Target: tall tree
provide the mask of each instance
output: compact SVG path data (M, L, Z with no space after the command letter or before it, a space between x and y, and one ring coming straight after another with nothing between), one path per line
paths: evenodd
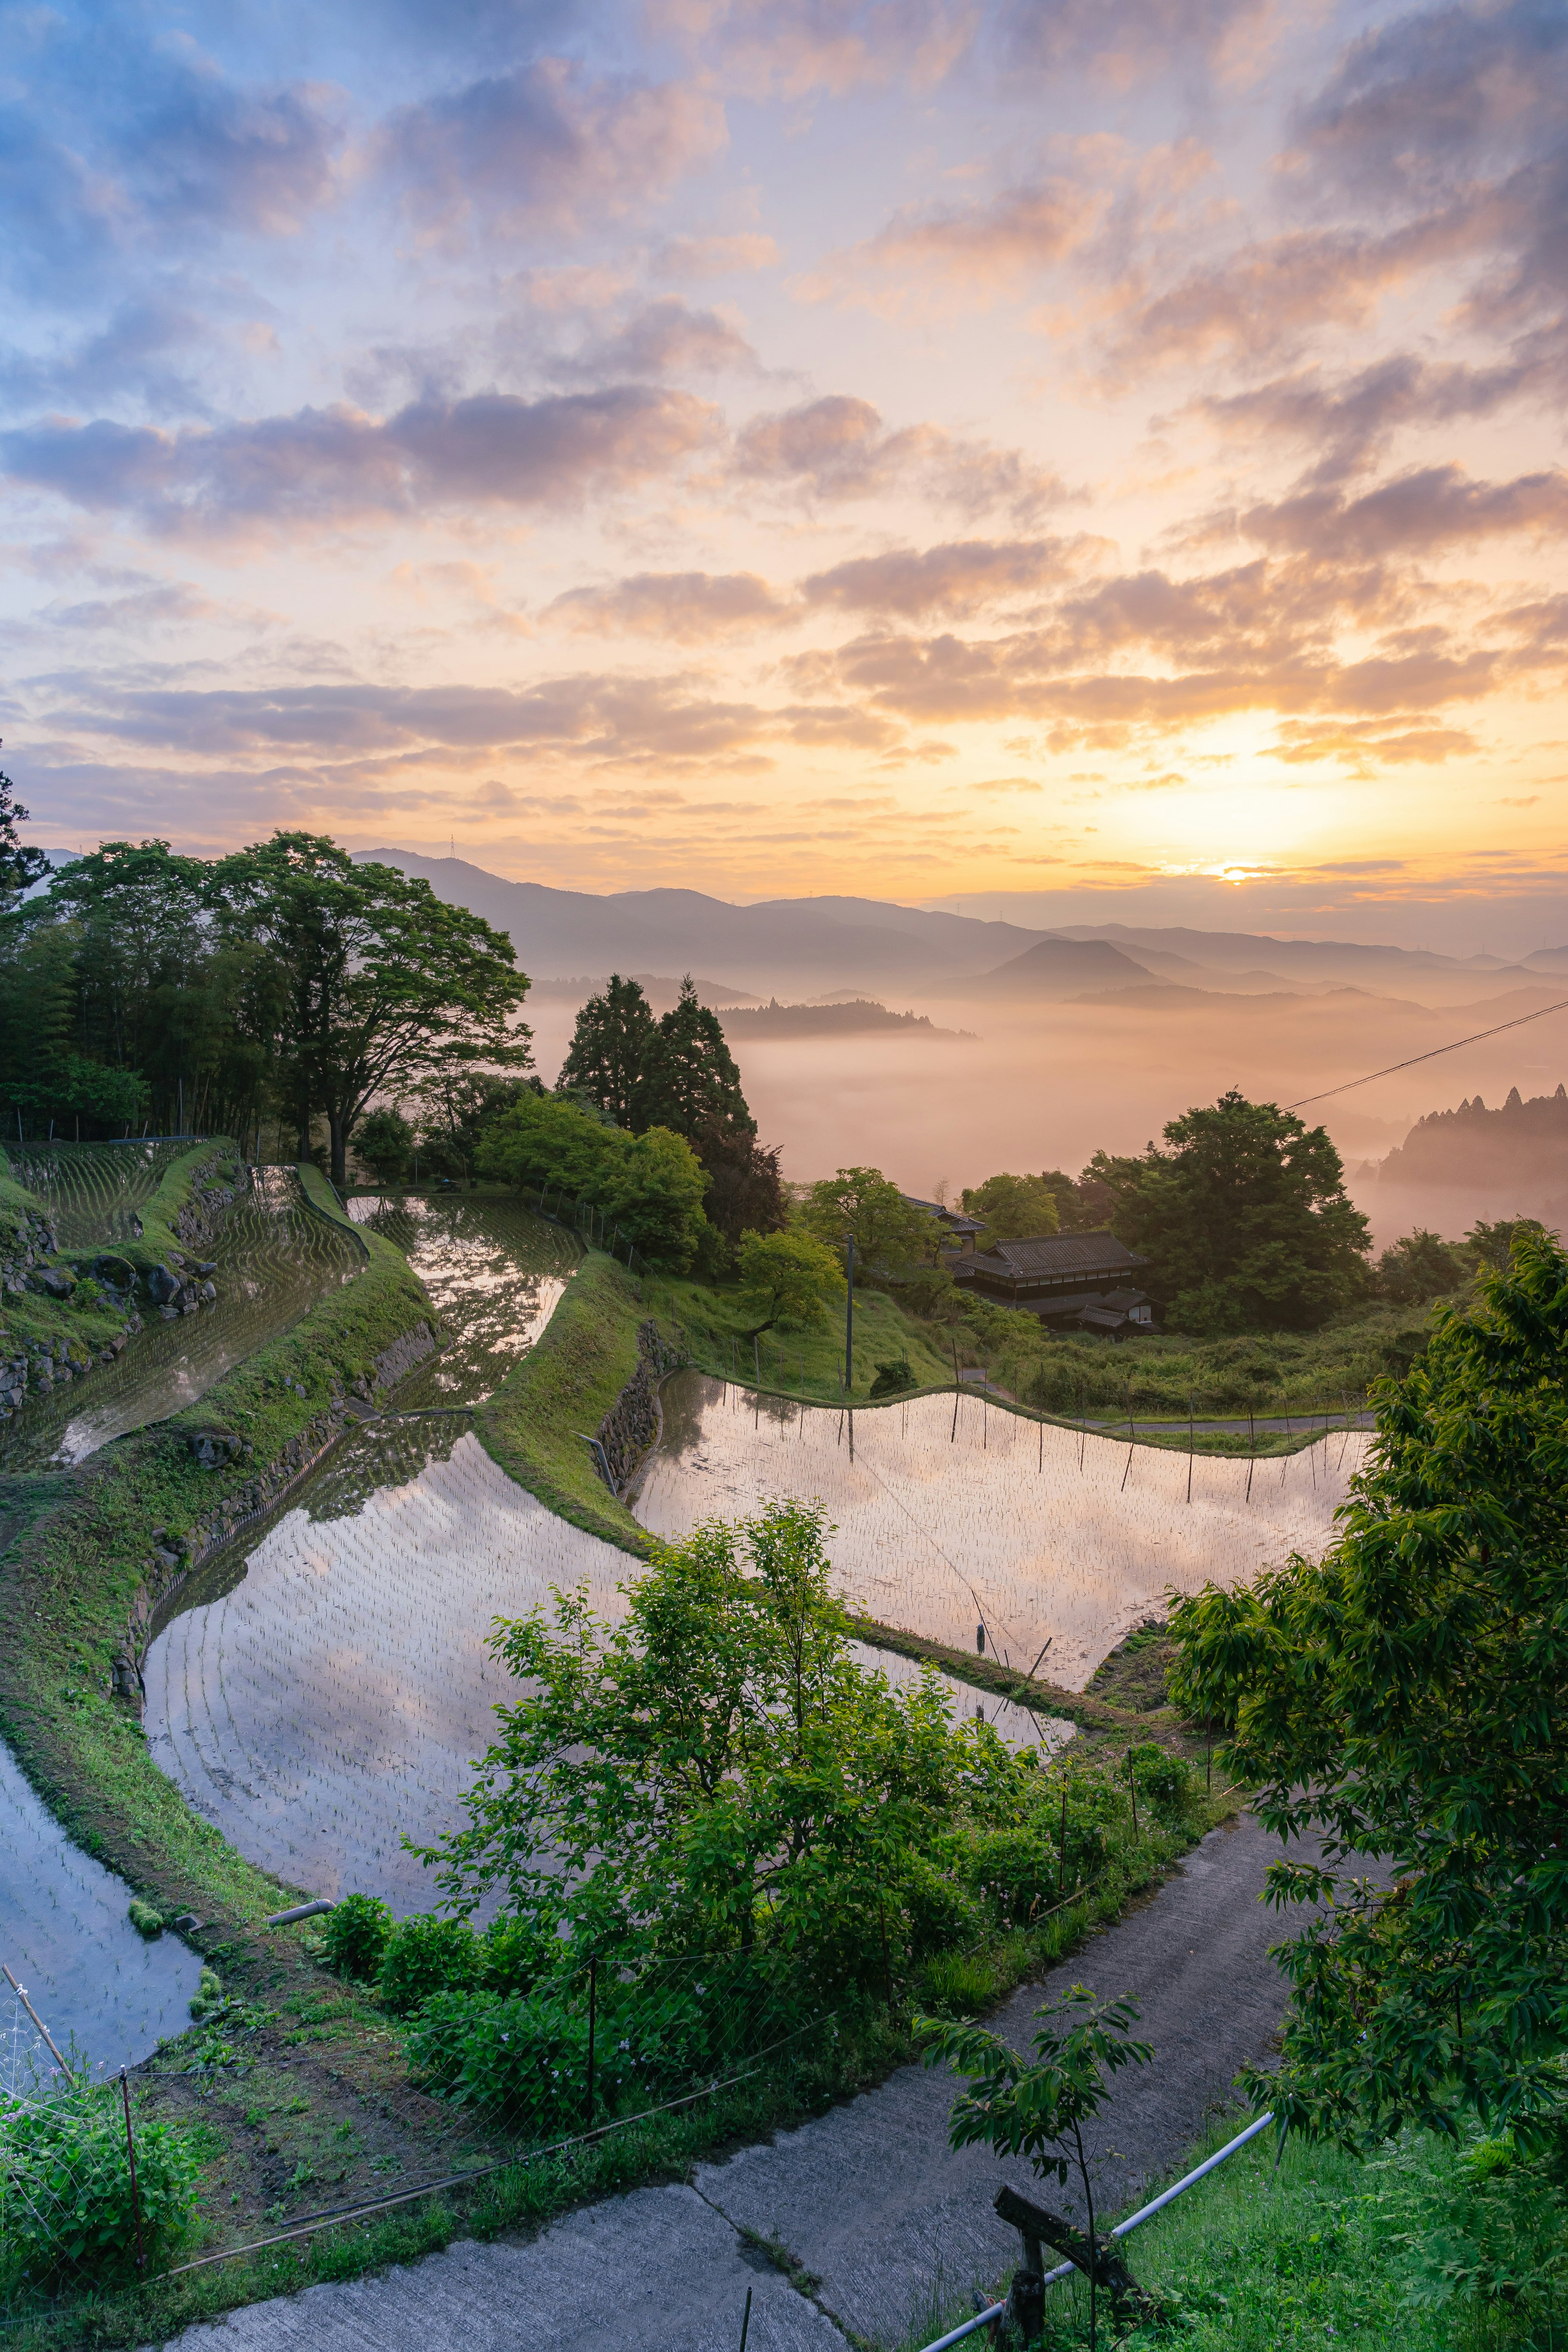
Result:
M1246 1590L1206 1591L1177 1605L1172 1696L1185 1711L1229 1727L1228 1767L1271 1832L1289 1840L1321 1831L1323 1861L1282 1860L1270 1867L1271 1899L1316 1913L1284 1953L1294 1990L1281 2067L1251 2077L1289 2127L1367 2148L1411 2121L1453 2135L1471 2117L1528 2148L1561 2139L1568 2114L1568 1872L1563 1854L1568 1728L1568 1255L1540 1229L1518 1234L1508 1271L1482 1275L1475 1305L1461 1315L1440 1306L1428 1349L1399 1386L1379 1384L1377 1444L1358 1478L1337 1539L1319 1563L1297 1558Z
M633 1130L655 1122L642 1114L657 1049L657 1023L643 990L637 982L612 973L605 992L589 998L578 1013L574 1035L557 1082L561 1090L583 1094L611 1117L617 1126Z
M987 1179L980 1187L964 1189L961 1204L968 1214L985 1220L984 1243L1047 1235L1058 1230L1059 1213L1056 1193L1042 1177L1027 1174L1020 1176L1004 1172Z
M709 1178L706 1216L731 1248L738 1246L744 1233L774 1234L786 1225L788 1213L777 1148L763 1147L751 1129L712 1121L699 1129L691 1144Z
M659 1020L637 1118L638 1126L661 1125L691 1141L710 1127L755 1134L756 1128L742 1094L739 1070L730 1052L718 1016L700 1003L689 973L683 980L676 1005Z
M287 983L279 1040L285 1083L302 1124L305 1151L312 1110L327 1118L333 1182L345 1181L348 1135L372 1098L442 1070L527 1066L530 1033L515 1021L530 983L517 969L510 940L470 911L438 899L426 883L380 865L358 865L330 838L281 831L269 841L226 857L214 869L213 885L229 936L264 946Z
M860 1265L901 1267L931 1258L942 1232L927 1210L910 1205L894 1183L875 1168L855 1167L838 1170L834 1178L813 1184L802 1214L806 1229L829 1247L840 1247L852 1234Z
M1191 1109L1164 1127L1165 1150L1151 1143L1142 1156L1095 1155L1085 1172L1084 1190L1101 1189L1119 1237L1151 1258L1151 1281L1176 1327L1210 1335L1255 1328L1313 1328L1365 1288L1370 1226L1345 1194L1342 1162L1326 1132L1268 1103L1252 1103L1234 1089L1211 1107Z
M17 895L41 878L48 869L48 856L40 847L21 844L16 826L29 821L29 811L14 800L12 779L0 772L0 905Z

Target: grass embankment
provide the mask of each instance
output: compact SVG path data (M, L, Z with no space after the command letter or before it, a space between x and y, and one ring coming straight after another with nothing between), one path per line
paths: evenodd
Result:
M755 1312L748 1310L739 1285L719 1285L657 1276L647 1278L647 1292L662 1330L700 1370L755 1387L760 1374L763 1390L837 1405L842 1399L845 1351L843 1309L835 1309L824 1328L805 1333L770 1331L751 1339ZM879 1363L908 1360L918 1388L952 1386L955 1370L948 1333L918 1321L884 1291L857 1288L855 1299L852 1398L858 1402L868 1398Z
M649 1313L639 1282L605 1253L589 1249L541 1336L475 1416L475 1431L489 1454L512 1479L568 1521L639 1557L646 1553L648 1539L628 1508L605 1486L584 1437L593 1435L638 1368L637 1330Z
M1122 2333L1100 2311L1100 2342L1121 2352L1148 2352L1179 2344L1187 2352L1283 2352L1283 2347L1331 2346L1339 2352L1542 2352L1563 2342L1563 2319L1530 2304L1430 2304L1413 2293L1412 2240L1430 2234L1420 2210L1465 2161L1461 2152L1418 2134L1363 2163L1331 2147L1290 2140L1276 2172L1274 2136L1268 2131L1126 2240L1125 2253L1134 2277L1166 2310L1164 2324ZM1042 2352L1076 2352L1089 2343L1088 2289L1075 2279L1048 2290ZM898 2352L912 2352L973 2314L973 2299L942 2294L916 2316ZM1170 2172L1177 2179L1239 2130L1246 2118L1234 2116L1215 2126ZM1010 2267L990 2283L995 2295L1006 2293ZM1144 2202L1169 2181L1152 2181L1138 2200Z
M84 1370L126 1329L126 1316L95 1282L79 1282L69 1298L58 1299L30 1289L6 1294L0 1301L0 1360L47 1349L55 1361L69 1361L74 1373ZM30 1244L31 1220L49 1218L49 1205L16 1181L0 1152L0 1260L15 1260ZM52 1263L69 1263L65 1254Z

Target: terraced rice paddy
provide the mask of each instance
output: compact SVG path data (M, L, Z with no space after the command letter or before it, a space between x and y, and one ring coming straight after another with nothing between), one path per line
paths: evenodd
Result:
M145 1326L111 1366L96 1367L68 1386L29 1399L21 1412L0 1429L0 1465L11 1473L81 1462L111 1439L193 1403L239 1361L291 1327L321 1296L355 1276L364 1261L353 1237L307 1205L292 1169L259 1169L256 1189L237 1201L217 1223L212 1245L216 1303L164 1324L149 1309ZM107 1235L85 1234L83 1246Z
M569 1233L510 1202L438 1195L429 1199L415 1196L355 1197L349 1213L403 1249L454 1336L441 1355L404 1384L398 1398L402 1409L476 1403L488 1397L542 1330L582 1252Z
M96 2074L134 2063L150 2053L161 2037L177 2033L189 2024L188 2004L197 1989L201 1962L188 1948L172 1936L145 1943L126 1916L130 1891L124 1883L75 1846L36 1796L4 1744L0 1741L0 1959L12 1969L65 2056L84 2059ZM4 1979L0 1979L0 2092L16 2079L23 2088L37 2039Z
M980 1626L993 1653L1023 1668L1050 1639L1044 1673L1064 1688L1082 1689L1107 1652L1175 1591L1244 1581L1294 1550L1321 1553L1369 1440L1359 1433L1336 1433L1298 1454L1259 1461L1186 1454L1042 1425L963 1397L938 1395L849 1413L756 1396L700 1373L680 1373L664 1385L664 1433L642 1475L633 1508L651 1532L677 1538L706 1518L750 1516L774 1495L820 1501L836 1525L829 1547L847 1599L878 1622L963 1648L975 1643Z
M5 1153L14 1178L48 1205L61 1247L73 1248L125 1239L135 1233L137 1213L155 1191L170 1161L190 1147L193 1138L168 1141L79 1145L58 1144L10 1145Z

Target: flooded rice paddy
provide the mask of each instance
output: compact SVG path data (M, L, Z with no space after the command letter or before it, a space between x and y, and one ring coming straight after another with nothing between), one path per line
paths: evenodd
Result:
M157 1632L145 1664L151 1752L191 1802L251 1860L315 1895L371 1891L405 1911L436 1899L428 1874L399 1844L402 1833L425 1843L458 1824L459 1795L494 1730L493 1708L511 1689L485 1646L495 1616L522 1614L559 1587L587 1580L595 1606L612 1612L629 1557L560 1520L504 1475L459 1421L431 1417L374 1423L349 1435L275 1517L180 1595L177 1614ZM398 1413L479 1402L542 1330L580 1255L570 1234L504 1201L387 1196L353 1201L354 1218L405 1248L454 1336L445 1351L398 1390Z
M968 1649L983 1626L990 1651L1021 1669L1050 1641L1043 1673L1064 1688L1080 1690L1114 1644L1163 1603L1167 1591L1244 1581L1294 1550L1321 1554L1369 1440L1341 1432L1295 1455L1259 1461L1197 1455L1187 1454L1040 1424L961 1397L933 1395L851 1413L763 1397L698 1372L681 1372L664 1384L662 1439L644 1468L632 1507L650 1532L678 1538L705 1518L750 1516L774 1495L821 1502L836 1528L828 1547L850 1605L885 1624Z
M10 1145L5 1154L13 1177L50 1208L56 1236L63 1248L85 1247L131 1237L138 1231L139 1212L154 1192L172 1160L191 1148L195 1139L82 1145L58 1144Z
M147 1309L143 1328L110 1366L97 1366L68 1385L29 1399L20 1412L0 1430L0 1466L13 1473L79 1463L114 1438L194 1403L241 1360L285 1331L327 1292L353 1279L365 1262L354 1237L307 1204L294 1170L267 1166L216 1224L211 1247L216 1302L167 1323ZM85 1160L89 1150L119 1150L121 1147L83 1147L74 1157ZM81 1246L109 1236L97 1232L82 1236Z
M95 2074L134 2063L189 2024L188 2004L197 1989L202 1962L178 1937L144 1941L129 1922L127 1885L75 1845L37 1797L4 1743L0 1741L0 1959L11 1968L67 2061L88 2063ZM0 2088L27 2088L37 2038L7 1984L0 1978Z

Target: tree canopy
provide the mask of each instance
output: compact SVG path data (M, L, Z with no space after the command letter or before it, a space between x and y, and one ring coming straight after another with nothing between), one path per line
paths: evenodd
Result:
M606 1112L617 1126L635 1131L655 1121L643 1114L649 1094L658 1027L640 983L612 973L605 992L589 998L577 1013L574 1035L559 1076L560 1088L582 1093Z
M472 912L437 898L426 882L378 864L359 865L336 844L322 836L280 832L267 842L219 861L212 883L229 935L265 950L282 976L286 1005L280 1039L285 1085L301 1115L301 1157L309 1150L309 1114L321 1109L328 1124L332 1179L345 1181L347 1139L356 1118L375 1096L441 1069L527 1064L530 1033L514 1023L529 987L506 938Z
M826 1302L844 1297L847 1284L837 1255L808 1234L795 1231L744 1235L738 1254L742 1312L759 1318L745 1335L753 1339L776 1326L798 1330L820 1328L826 1323Z
M842 1248L848 1234L853 1234L859 1264L866 1267L900 1267L932 1258L941 1232L928 1211L910 1205L896 1184L873 1167L840 1168L833 1178L814 1183L801 1212L805 1229L830 1248Z
M1059 1205L1055 1189L1040 1175L1000 1173L988 1179L979 1186L963 1190L961 1202L966 1213L984 1220L984 1245L996 1241L1046 1235L1058 1231Z
M613 1241L615 1229L651 1262L683 1271L701 1245L706 1226L701 1206L706 1181L700 1164L685 1139L658 1127L632 1137L571 1097L525 1090L482 1130L475 1160L479 1173L492 1181L552 1192L592 1204L601 1213Z
M29 821L29 810L15 801L12 780L0 772L0 905L33 885L48 870L48 857L40 847L21 843L16 827Z
M1212 1107L1190 1109L1163 1128L1164 1150L1152 1142L1142 1156L1094 1155L1082 1189L1098 1188L1119 1237L1152 1261L1145 1280L1163 1303L1172 1326L1207 1336L1259 1328L1312 1329L1365 1289L1369 1226L1344 1192L1342 1164L1327 1134L1273 1105L1252 1103L1233 1089Z
M1299 1559L1235 1593L1210 1589L1175 1609L1175 1703L1229 1727L1227 1764L1269 1829L1290 1838L1322 1831L1324 1859L1288 1860L1270 1871L1271 1895L1282 1906L1332 1901L1286 1948L1294 1991L1280 2074L1258 2074L1253 2086L1294 2127L1365 2148L1408 2121L1453 2133L1468 2113L1525 2144L1567 2126L1568 1861L1562 1847L1568 1763L1568 1255L1540 1230L1518 1234L1508 1270L1485 1274L1465 1312L1440 1307L1428 1349L1401 1383L1379 1386L1376 1445L1354 1486L1339 1537L1319 1564Z
M757 1131L742 1090L739 1070L729 1050L718 1015L700 1003L689 973L683 979L677 1004L659 1020L640 1111L645 1123L663 1125L693 1143L709 1129Z

